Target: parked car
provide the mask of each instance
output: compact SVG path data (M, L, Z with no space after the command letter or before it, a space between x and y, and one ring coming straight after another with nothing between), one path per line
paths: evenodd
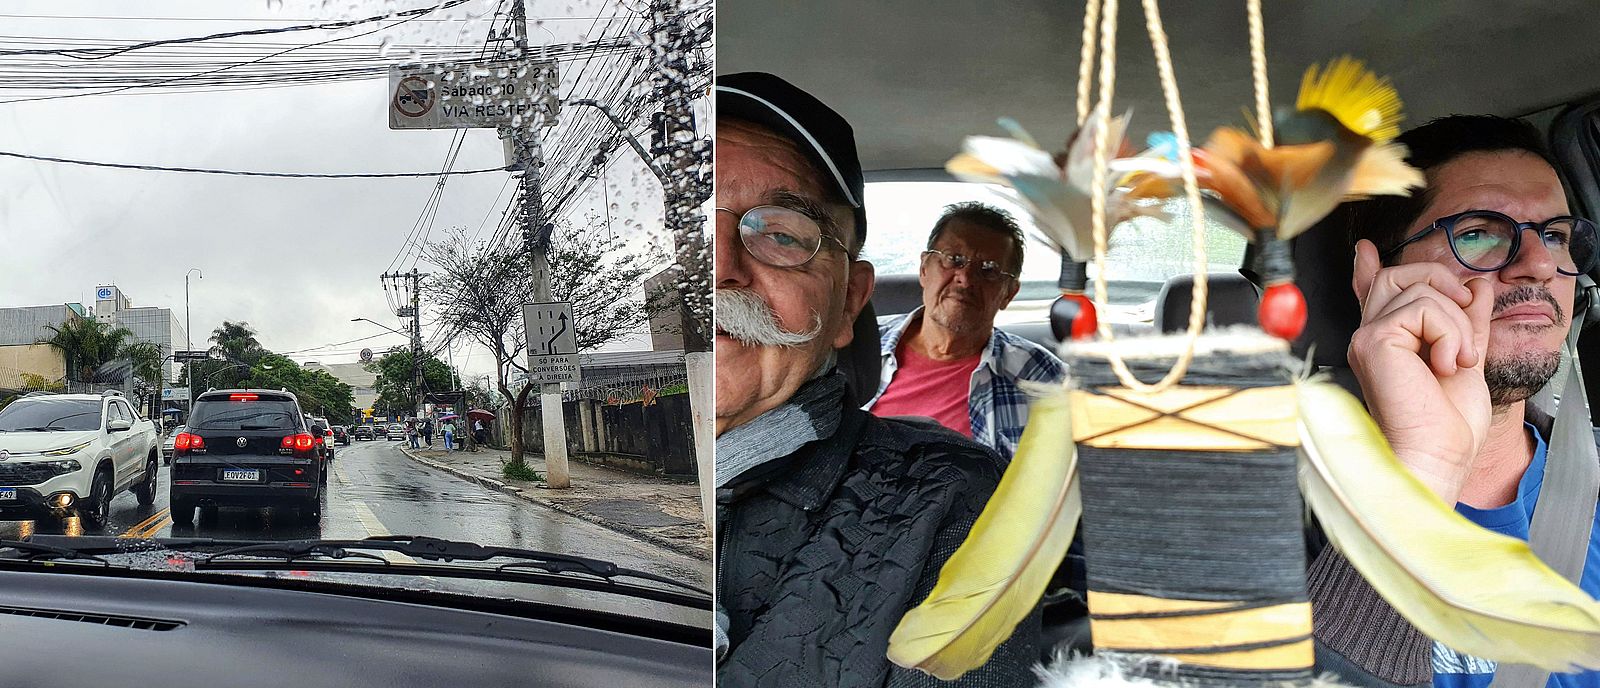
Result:
M338 444L345 445L351 444L351 440L350 433L346 426L338 425L332 428L334 438Z
M318 439L318 445L324 449L325 457L330 460L334 458L335 439L331 425L325 417L309 417L310 424L313 429L313 433Z
M386 429L386 439L395 440L405 439L405 429L403 424L399 423L390 423Z
M355 440L376 440L376 433L373 425L359 425L354 428L353 436Z
M170 491L171 518L179 525L192 525L195 508L282 506L297 508L302 521L315 523L319 518L329 456L300 411L297 399L291 392L252 389L208 391L196 399L187 430L176 437Z
M162 454L163 464L170 465L174 449L175 438L179 434L185 431L186 426L182 425L178 425L170 430L163 441L162 448Z
M154 422L140 416L120 393L99 394L29 394L0 409L0 511L44 512L59 515L78 514L94 527L103 527L109 517L111 498L123 491L133 491L141 507L153 504L156 488L160 441Z

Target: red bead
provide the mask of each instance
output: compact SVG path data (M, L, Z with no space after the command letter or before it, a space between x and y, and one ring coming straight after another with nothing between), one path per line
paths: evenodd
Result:
M1078 317L1073 320L1071 330L1072 338L1076 340L1090 339L1097 333L1097 313L1094 302L1084 294L1072 294L1065 297L1078 303L1080 310Z
M1284 282L1267 286L1258 309L1258 320L1263 330L1269 334L1292 342L1303 332L1307 317L1307 308L1303 295L1296 285L1291 282Z

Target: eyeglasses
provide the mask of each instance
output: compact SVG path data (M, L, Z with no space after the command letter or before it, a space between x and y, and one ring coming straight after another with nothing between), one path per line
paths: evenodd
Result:
M1570 216L1559 216L1539 222L1519 222L1501 213L1484 210L1472 210L1441 218L1384 253L1385 259L1396 255L1406 246L1422 239L1437 230L1444 229L1455 258L1468 269L1481 272L1496 272L1513 262L1518 254L1523 231L1531 229L1537 231L1561 274L1574 276L1587 273L1594 268L1600 240L1597 236L1595 224L1589 220Z
M841 240L823 232L817 221L798 211L778 206L765 205L752 208L741 215L728 208L717 207L716 211L737 215L740 240L747 251L760 262L776 267L789 268L801 266L812 260L820 251L824 239L831 241L848 255L849 250Z
M974 263L972 259L962 254L956 253L949 253L934 249L928 249L921 254L925 258L930 255L936 255L944 269L953 271L961 270ZM1001 270L998 263L994 261L983 261L976 264L976 274L985 282L998 282L1015 278L1014 274Z

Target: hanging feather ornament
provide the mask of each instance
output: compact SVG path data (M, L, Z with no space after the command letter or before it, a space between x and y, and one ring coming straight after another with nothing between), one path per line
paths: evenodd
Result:
M1453 649L1494 661L1535 665L1555 672L1600 668L1600 603L1536 559L1525 542L1484 530L1441 502L1400 463L1358 400L1330 381L1289 379L1292 362L1283 339L1238 332L1205 336L1194 352L1195 361L1180 384L1159 392L1139 392L1120 385L1107 362L1113 345L1095 341L1063 345L1072 376L1067 389L1053 388L1035 404L1018 453L967 539L945 565L930 596L904 616L890 639L888 655L893 662L951 680L983 664L1032 609L1077 531L1085 541L1090 617L1096 654L1114 660L1133 678L1232 685L1263 685L1310 680L1313 658L1301 523L1301 495L1332 543L1393 607L1420 630ZM1114 346L1139 379L1158 377L1183 350L1182 337L1158 337Z
M1129 115L1110 118L1103 104L1067 142L1066 152L1053 155L1042 149L1016 122L1004 118L999 123L1012 134L1011 138L980 136L967 137L962 153L949 160L945 169L962 181L997 184L1014 189L1051 246L1061 254L1061 271L1057 282L1062 294L1051 307L1052 326L1058 341L1091 337L1098 325L1094 303L1084 294L1087 283L1086 261L1093 253L1090 188L1093 171L1093 145L1100 126L1108 127L1114 150L1131 154L1124 138ZM1153 212L1132 203L1123 194L1113 190L1108 206L1110 215L1118 220ZM1110 169L1130 172L1141 167L1141 162L1113 160Z
M1258 247L1257 271L1266 287L1257 314L1263 330L1290 341L1297 338L1305 326L1305 299L1293 282L1293 266L1287 241L1315 225L1340 203L1379 195L1405 195L1424 184L1423 174L1405 163L1405 147L1392 141L1402 118L1402 104L1392 84L1367 70L1362 62L1347 57L1334 60L1324 69L1314 65L1305 72L1296 107L1279 109L1274 118L1277 143L1271 146L1233 126L1218 128L1204 146L1193 151L1198 184L1212 195L1206 206L1220 222L1241 232ZM1182 192L1175 166L1147 166L1123 179L1134 197L1175 196Z

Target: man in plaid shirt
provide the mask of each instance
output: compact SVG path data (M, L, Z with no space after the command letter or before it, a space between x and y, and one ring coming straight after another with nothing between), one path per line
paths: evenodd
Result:
M923 306L880 327L882 370L878 393L863 408L879 416L924 416L996 450L1007 460L1014 454L1027 419L1028 399L1018 381L1055 382L1065 376L1064 364L1046 348L994 328L995 315L1013 299L1021 286L1017 278L1023 262L1024 240L1020 227L1007 212L977 202L949 205L934 226L919 269L919 282L923 289Z

